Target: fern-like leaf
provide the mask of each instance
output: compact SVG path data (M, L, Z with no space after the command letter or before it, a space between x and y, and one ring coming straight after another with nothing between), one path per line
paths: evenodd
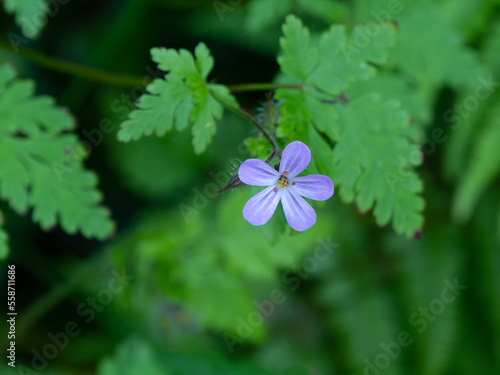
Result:
M349 89L353 82L358 82L361 87L363 82L374 75L375 69L370 63L383 63L388 59L387 51L395 42L395 27L391 24L377 24L377 33L369 32L365 26L357 26L348 37L344 27L335 25L318 38L314 38L296 17L289 16L283 28L284 37L280 41L282 53L278 60L285 76L284 81L302 84L303 90L279 89L275 97L282 101L278 135L294 139L302 139L313 136L315 143L321 145L324 141L315 137L314 132L307 131L307 126L313 126L337 144L333 151L333 159L314 161L325 170L331 170L334 181L339 187L340 195L345 202L355 202L363 212L374 207L374 214L378 224L383 225L393 219L394 228L397 233L411 236L422 228L423 222L422 212L424 203L419 195L423 184L412 169L421 162L419 148L409 140L416 137L411 130L409 117L396 100L382 100L378 95L364 95L350 98L348 105L340 92L346 90L349 97Z
M95 186L98 181L92 172L84 170L81 161L85 153L75 135L66 133L73 125L71 117L55 105L50 97L33 97L34 87L32 81L16 79L14 70L8 65L0 65L0 159L2 163L0 170L0 197L8 201L14 210L21 213L33 207L33 220L46 229L59 222L65 231L73 233L79 230L87 237L105 238L113 231L113 224L106 209L97 205L102 198Z
M358 99L347 106L339 109L341 130L338 144L334 147L334 159L336 170L336 179L342 199L348 202L356 201L361 211L365 211L375 205L374 214L377 224L384 225L392 218L395 232L411 236L423 226L422 211L425 204L419 194L422 190L422 184L412 167L421 163L419 147L410 143L407 137L409 125L408 113L401 109L397 101L383 101L371 94Z
M229 92L226 86L215 84L207 84L206 79L213 67L214 62L207 47L202 42L195 48L194 57L189 51L182 49L178 51L172 49L158 48L153 48L151 52L153 60L158 63L158 67L169 74L163 79L157 79L147 86L148 93L141 97L137 109L131 112L128 119L122 124L118 135L118 139L126 142L154 134L159 137L174 128L179 131L192 124L193 144L196 153L201 153L205 150L216 130L216 122L222 117L223 111L222 103L234 107L238 105L235 99Z
M7 12L15 15L15 21L22 29L23 35L29 38L36 38L46 23L48 10L48 4L46 0L4 0L4 7Z

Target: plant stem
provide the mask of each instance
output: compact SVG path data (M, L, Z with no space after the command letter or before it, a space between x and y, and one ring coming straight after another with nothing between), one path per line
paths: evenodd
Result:
M260 91L270 91L278 89L287 89L304 90L303 85L276 84L278 83L250 83L248 84L243 84L227 85L227 86L231 92L237 92Z
M131 87L144 85L143 78L130 75L120 75L97 69L88 67L71 62L48 56L42 53L17 46L18 54L35 63L41 66L51 70L63 73L67 73L72 75L90 80L103 83L119 86ZM0 39L0 48L11 52L11 47L9 43L3 39Z
M281 154L281 152L276 142L272 136L269 133L255 117L254 115L244 109L240 107L238 110L243 116L245 118L252 122L253 125L257 127L257 128L268 140L272 146L273 148L273 153L277 154L275 153Z
M40 52L17 46L18 54L40 66L58 72L70 74L74 76L98 82L120 86L131 87L144 85L144 78L131 75L121 75L112 73L99 69L89 67L72 62L52 57ZM303 85L298 85L271 83L250 83L246 84L242 84L226 85L231 92L267 91L271 91L279 89L287 89L304 90ZM0 39L0 48L10 53L12 48L5 39Z
M267 138L273 148L273 154L282 154L275 140L269 133L255 117L255 116L248 111L240 107L238 108L232 106L219 99L212 91L212 95L218 100L218 102L222 105L227 109L232 112L249 121Z

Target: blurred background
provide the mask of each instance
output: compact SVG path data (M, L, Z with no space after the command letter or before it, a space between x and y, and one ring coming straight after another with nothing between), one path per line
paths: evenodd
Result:
M0 202L11 251L0 270L3 286L7 279L7 264L16 264L17 331L16 336L16 369L9 368L4 354L1 359L1 374L174 374L310 374L498 374L500 370L500 97L495 84L485 99L477 91L500 76L500 2L496 0L383 1L165 0L51 0L51 13L38 38L21 40L17 54L8 39L9 32L23 36L12 15L0 11L0 62L9 61L23 77L36 81L36 94L51 95L76 118L76 135L92 144L85 166L99 175L99 188L117 226L114 236L106 241L89 240L80 235L68 235L58 227L43 232L28 215L17 215L4 200ZM279 209L268 226L253 227L244 220L240 210L254 191L246 187L215 194L250 156L243 140L255 133L251 124L227 112L207 153L194 155L189 130L129 143L117 142L116 133L150 80L162 75L151 60L149 50L158 47L192 50L202 40L209 48L216 62L209 79L224 84L272 82L279 70L277 59L282 23L289 12L298 16L315 33L337 22L350 28L369 21L393 21L398 27L398 39L386 67L380 68L378 86L369 88L395 94L410 114L426 158L417 171L424 183L425 223L423 231L410 239L394 234L391 226L379 227L370 212L361 214L354 205L343 204L338 195L316 208L318 223L305 233L291 233ZM235 93L244 108L265 113L266 91ZM4 321L0 342L8 348ZM108 132L96 132L105 122Z

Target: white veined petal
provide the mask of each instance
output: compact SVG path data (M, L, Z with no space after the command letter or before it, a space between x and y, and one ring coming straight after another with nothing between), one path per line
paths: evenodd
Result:
M293 181L294 184L289 187L303 197L319 201L323 201L331 198L334 192L334 186L332 180L328 177L324 175L315 174L317 175L311 175L305 176L295 177Z
M316 221L316 214L313 208L297 193L292 189L285 189L281 198L283 208L286 219L290 226L297 231L303 231L308 229L314 225Z
M278 191L274 191L275 187L274 186L270 186L265 189L248 200L243 209L243 216L250 224L258 226L267 223L274 213L282 195L282 189L277 189Z
M244 183L248 185L257 186L269 186L275 184L279 177L279 172L274 169L270 166L264 162L258 159L248 159L243 162L240 166L238 172L238 176L240 180Z

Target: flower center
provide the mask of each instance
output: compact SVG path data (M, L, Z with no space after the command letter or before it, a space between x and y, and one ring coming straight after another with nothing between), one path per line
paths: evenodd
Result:
M278 181L278 184L280 188L287 188L288 186L288 179L285 175L281 175Z

